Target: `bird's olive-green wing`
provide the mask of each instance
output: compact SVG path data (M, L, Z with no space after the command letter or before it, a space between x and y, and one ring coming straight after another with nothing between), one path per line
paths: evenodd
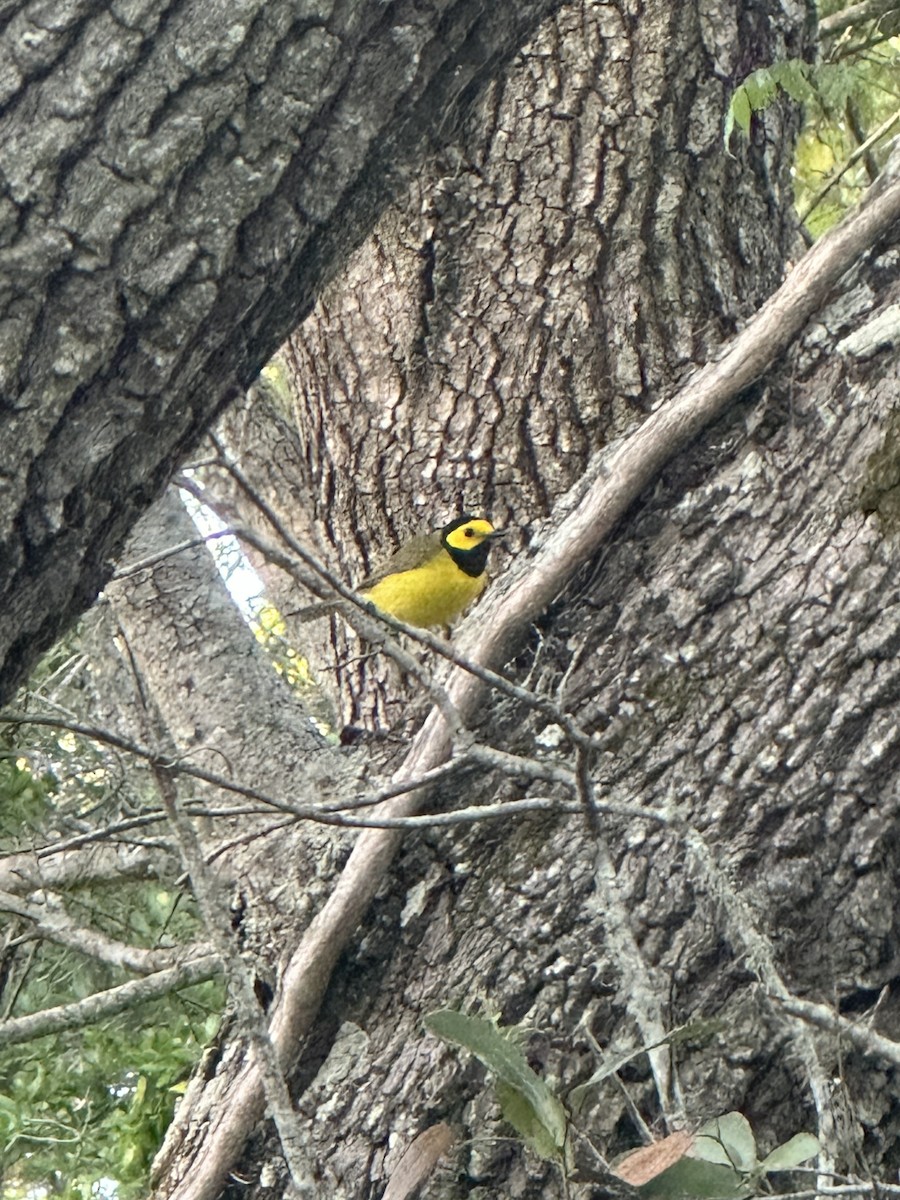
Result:
M441 532L436 532L415 536L405 543L387 560L381 564L368 576L356 585L356 590L363 592L368 591L389 575L411 570L421 565L443 550L441 543Z

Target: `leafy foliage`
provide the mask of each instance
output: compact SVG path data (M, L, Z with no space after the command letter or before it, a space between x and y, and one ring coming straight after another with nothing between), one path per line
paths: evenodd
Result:
M860 196L882 165L891 136L900 130L900 27L896 13L848 27L838 37L825 40L823 61L808 63L798 59L776 63L752 72L733 93L725 128L726 143L736 128L749 136L754 115L761 114L782 95L804 107L805 122L796 149L794 173L796 205L811 234L816 237L830 227ZM841 5L822 3L820 15L825 16Z
M0 1051L0 1193L10 1197L33 1195L42 1188L66 1200L96 1196L98 1183L123 1200L146 1193L149 1163L170 1120L179 1085L218 1026L223 1000L221 985L206 982L80 1030L49 1036ZM87 826L103 832L151 814L157 803L141 770L93 744L55 729L0 727L0 852L41 852L42 848L84 835ZM77 1001L129 979L125 972L59 944L34 938L32 923L0 913L0 1020ZM70 886L51 900L70 920L140 949L173 946L197 939L201 927L190 898L162 882L122 882ZM33 679L32 688L53 691L59 678L78 670L78 657L69 645L56 648ZM33 702L33 692L22 699L23 706Z
M709 1122L699 1131L689 1152L639 1188L642 1196L678 1200L697 1197L749 1197L759 1193L765 1176L776 1171L792 1170L819 1154L819 1143L815 1137L806 1133L797 1134L760 1161L758 1156L755 1136L747 1119L740 1112L730 1112Z
M641 1175L625 1170L628 1159L641 1159L643 1173L651 1147L626 1155L615 1171L633 1183L647 1200L688 1200L705 1197L744 1200L761 1192L764 1179L771 1172L791 1170L819 1154L819 1141L807 1132L795 1135L760 1161L752 1128L741 1112L731 1112L709 1122L695 1135L680 1133L667 1140L678 1145L672 1154L658 1156L652 1168ZM502 1029L496 1021L451 1010L442 1010L425 1017L424 1025L431 1033L474 1054L496 1077L496 1092L505 1119L516 1129L526 1145L541 1157L558 1163L564 1170L567 1165L568 1121L564 1107L551 1088L532 1071L516 1041L516 1028ZM603 1078L616 1071L635 1055L631 1053L605 1066ZM588 1086L599 1081L594 1076Z
M0 1158L5 1168L4 1184L52 1186L53 1193L65 1200L81 1200L96 1194L95 1185L103 1178L115 1184L117 1196L124 1200L145 1194L150 1163L171 1118L180 1079L186 1076L203 1046L216 1032L222 992L215 984L204 984L84 1030L40 1039L20 1049L0 1054Z
M51 799L56 789L56 779L51 772L36 775L30 768L27 760L15 751L0 751L0 844L9 843L26 829L37 833L49 814Z
M120 1198L143 1193L149 1164L170 1119L180 1078L184 1077L218 1027L223 992L217 983L204 983L83 1029L49 1036L0 1052L0 1158L7 1173L6 1181L53 1185L54 1193L67 1199L90 1195L92 1186L101 1178L115 1180ZM126 974L49 943L32 948L10 1016L74 1001L124 981ZM140 925L147 931L142 941L153 941L153 928L162 929L165 899L155 903L148 885L140 885L144 901L119 895L121 905L130 907L129 929L133 941ZM116 923L112 911L105 909L106 924Z
M299 697L321 733L337 742L335 730L338 724L337 717L326 694L311 673L308 660L290 641L284 617L273 604L263 601L256 605L251 625L255 636L269 656L275 669Z

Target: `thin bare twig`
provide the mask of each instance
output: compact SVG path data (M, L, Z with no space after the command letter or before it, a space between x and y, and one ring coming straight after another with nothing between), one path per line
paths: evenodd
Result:
M371 604L346 587L339 578L322 564L291 534L268 503L259 494L216 436L210 433L210 439L220 456L222 465L299 561L294 561L281 550L262 539L250 527L237 527L237 535L318 595L328 597L333 590L352 603L355 613L354 627L375 647L384 651L408 674L419 681L438 707L455 737L463 732L464 724L445 690L417 659L386 634L375 618ZM399 623L402 630L408 628Z
M181 542L149 555L144 558L118 568L111 577L111 581L118 581L152 567L169 558L217 539L235 536L232 528L227 528Z
M861 1181L840 1185L830 1185L822 1184L813 1189L802 1191L783 1193L778 1193L779 1200L821 1200L828 1197L843 1197L871 1195L877 1198L883 1195L900 1196L900 1186L878 1181L868 1182Z
M161 854L156 846L151 849L128 842L120 845L101 845L93 848L88 856L78 850L65 852L52 857L48 854L40 858L29 850L15 851L0 858L0 887L13 894L19 895L45 888L59 891L81 885L115 881L119 883L129 878L143 881L150 879L158 880L166 874L171 854L167 848Z
M621 976L623 993L628 996L628 1011L637 1024L642 1042L648 1047L647 1052L662 1113L670 1130L682 1127L684 1120L684 1104L672 1065L661 999L663 991L658 978L658 972L648 964L635 937L615 867L605 837L598 835L594 843L594 874L596 902L603 912L608 951Z
M892 114L860 145L851 153L840 167L815 194L809 201L803 211L797 214L801 223L805 223L810 215L847 172L861 159L865 158L875 144L885 137L900 120L900 109Z
M694 829L685 829L684 835L688 850L706 886L725 916L725 930L730 941L743 949L750 967L756 974L771 997L780 1003L788 1014L793 998L778 969L775 951L770 939L760 932L749 904L719 868L704 838ZM788 1034L804 1066L818 1117L820 1147L819 1165L822 1175L830 1172L834 1165L827 1148L833 1144L834 1124L830 1099L827 1074L821 1065L814 1039L802 1021L790 1019L784 1022Z
M233 808L211 809L193 801L185 806L190 815L222 816L263 815L268 809L284 813L301 820L339 827L411 830L422 827L443 826L529 814L540 811L576 812L585 810L583 787L576 772L557 762L546 762L473 743L450 760L411 778L399 779L350 800L304 805L270 795L257 788L181 760L173 761L170 755L142 745L104 728L32 713L5 712L0 719L17 724L37 724L63 729L114 747L157 766L257 802L263 808ZM581 805L572 805L554 798L532 798L417 816L356 815L360 809L371 808L391 799L426 789L473 764L501 771L506 775L557 784L581 796ZM34 850L37 859L104 839L133 828L160 822L166 814L159 810L115 823L104 829L79 835ZM678 823L671 813L634 804L599 800L591 788L592 811L671 826ZM264 836L252 831L244 837Z

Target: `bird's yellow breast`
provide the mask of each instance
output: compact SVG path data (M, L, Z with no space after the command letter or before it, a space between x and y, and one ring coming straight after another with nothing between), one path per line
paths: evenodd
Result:
M380 609L409 624L424 627L449 626L482 593L488 579L484 573L476 577L469 576L456 565L448 553L442 549L438 554L422 565L409 570L391 574L363 593Z

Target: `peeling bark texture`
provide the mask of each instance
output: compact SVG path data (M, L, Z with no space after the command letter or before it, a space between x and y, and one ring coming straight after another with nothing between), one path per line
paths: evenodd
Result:
M409 535L439 526L463 510L483 512L515 531L506 548L519 549L559 495L580 475L592 450L626 430L737 328L779 283L787 260L801 251L791 213L792 110L773 108L731 158L722 145L722 121L733 87L754 67L806 53L803 5L647 4L567 4L519 54L506 74L494 82L464 130L464 141L438 154L384 217L287 346L282 362L295 386L270 389L270 406L277 408L301 478L270 496L290 496L283 518L357 580ZM297 635L312 647L321 679L342 681L336 703L346 723L395 727L409 702L395 678L381 678L337 622ZM231 443L252 458L258 427L274 418L251 407L241 427L237 408L226 419Z
M242 390L312 304L320 288L367 232L386 200L407 181L426 148L447 138L473 97L552 5L552 0L526 0L513 6L439 0L435 3L304 0L120 0L102 7L84 0L20 0L2 5L0 61L0 271L0 698L7 698L30 664L97 595L130 528L229 397Z

